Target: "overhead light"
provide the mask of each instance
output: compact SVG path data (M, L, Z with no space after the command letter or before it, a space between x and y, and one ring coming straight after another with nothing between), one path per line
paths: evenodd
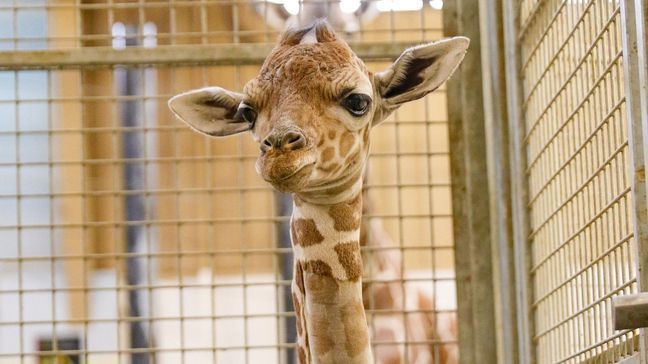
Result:
M143 26L143 46L146 48L155 48L157 45L157 28L154 22L146 22Z
M360 30L360 24L368 22L380 13L375 4L380 0L256 0L251 2L257 13L262 16L266 24L277 30L283 30L287 27L299 27L307 25L315 19L326 17L327 21L336 29L340 29L347 33L354 33ZM393 0L387 2L396 4L397 9L401 0ZM423 4L423 0L417 1ZM391 3L386 6L391 7Z
M429 3L432 8L436 10L441 10L443 7L443 0L430 0Z
M359 0L341 0L339 6L340 6L340 10L345 13L353 13L357 11L360 7L361 5L361 1Z
M117 22L112 25L111 31L112 35L112 47L115 49L126 49L126 28L124 24L120 22Z
M299 0L283 0L285 1L281 1L286 11L292 15L296 15L299 14L300 9L300 5Z
M382 12L397 11L413 11L420 10L423 5L423 0L381 0L376 3L378 10Z
M296 15L300 12L300 7L299 0L266 0L267 3L277 4L282 5L286 11L292 15Z

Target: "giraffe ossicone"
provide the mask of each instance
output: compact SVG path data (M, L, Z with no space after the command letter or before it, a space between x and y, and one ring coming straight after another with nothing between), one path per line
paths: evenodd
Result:
M309 28L286 31L265 61L258 75L247 83L241 93L217 87L209 87L182 93L169 100L169 105L174 114L196 131L211 136L224 136L249 131L261 147L255 168L262 178L279 190L293 193L294 203L291 231L295 261L292 290L298 329L298 356L301 363L374 363L362 297L362 258L360 252L360 229L363 175L369 153L370 129L381 122L403 103L421 98L436 89L452 74L463 58L470 41L464 37L456 37L407 49L386 71L373 74L342 39L338 37L325 21L318 21Z

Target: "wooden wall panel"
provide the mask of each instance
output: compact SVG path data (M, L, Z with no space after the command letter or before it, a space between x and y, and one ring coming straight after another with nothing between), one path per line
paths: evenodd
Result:
M152 225L157 231L159 256L156 262L163 276L191 275L207 267L220 273L240 273L243 262L241 254L222 254L217 251L274 247L275 222L268 218L273 217L273 193L255 173L254 158L239 159L222 156L257 155L257 146L248 135L218 139L207 139L185 128L170 115L164 97L157 101L157 120L152 131L157 143L156 162L157 179L153 188L168 192L154 194L155 209L150 215L159 222ZM393 123L381 126L373 132L373 150L378 152L418 154L398 157L394 155L372 159L371 184L402 183L416 186L404 188L381 188L373 191L377 214L420 216L402 219L384 218L384 222L395 244L452 246L450 211L447 128L445 124L424 124L426 120L445 121L445 94L442 90L425 99L402 107L390 120L403 121L397 131ZM179 7L173 12L165 8L148 8L141 13L134 9L116 9L111 16L114 22L137 23L143 20L155 23L160 34L157 44L210 42L257 41L274 41L274 37L243 32L239 40L220 32L230 30L268 30L260 16L247 6L226 6L210 5L206 10L207 24L201 28L200 7ZM244 83L256 74L259 66L181 67L156 67L158 95L169 95L207 85L217 85L240 91ZM87 164L83 190L116 193L98 197L88 197L85 201L86 217L75 217L82 221L101 223L123 220L122 164ZM439 13L427 9L422 16L416 13L384 13L363 27L362 41L423 40L420 30L421 23L436 30L426 32L425 41L441 38ZM88 251L108 257L123 251L123 227L109 226L87 228ZM83 103L83 125L89 129L119 127L118 103L108 100ZM88 159L120 159L120 133L86 133L85 146ZM89 70L83 72L84 96L110 96L116 93L112 70ZM108 13L104 10L83 11L83 34L109 34ZM439 266L428 254L407 254L407 268L418 269L431 267L452 268L452 259L443 259ZM274 268L274 256L266 254L245 257L245 271L271 272ZM190 35L169 38L172 23L177 32L200 33L206 30L211 33L198 39ZM95 268L112 267L117 259L98 259L90 264ZM380 71L390 63L370 63L371 70ZM107 45L105 41L86 41L85 46ZM406 31L373 32L393 26ZM240 22L232 22L232 14L238 14ZM425 215L438 215L431 219ZM214 256L204 252L217 252Z
M74 319L86 319L86 294L84 290L77 290L84 287L87 268L81 256L84 252L84 246L87 241L86 230L77 225L84 220L84 198L77 193L84 190L84 169L81 163L59 164L54 173L56 185L62 197L55 201L58 211L55 222L62 225L73 225L61 229L60 236L62 244L60 254L75 257L63 260L66 281L69 286L78 289L68 292L69 306L69 318ZM64 162L81 161L83 153L83 134L79 132L58 134L52 142L54 153L54 159ZM52 121L54 128L80 130L82 126L82 112L80 103L76 101L51 103ZM52 77L52 96L69 99L79 98L80 92L80 76L78 70L56 72ZM52 36L71 37L76 36L76 11L72 8L62 8L52 12L48 15L49 31ZM56 0L55 4L73 4L71 0ZM75 43L71 40L62 45L73 47Z

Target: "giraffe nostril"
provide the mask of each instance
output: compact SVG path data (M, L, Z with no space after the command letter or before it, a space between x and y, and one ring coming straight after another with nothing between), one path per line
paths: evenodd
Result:
M294 131L290 131L285 134L282 139L281 148L285 150L295 150L303 148L305 146L306 142L305 138L302 133Z
M267 137L263 141L260 146L261 151L265 153L272 149L276 149L286 151L292 151L303 148L306 144L306 140L304 136L301 132L293 131L289 131L282 134L272 134Z
M300 140L301 138L301 136L299 135L293 135L287 140L288 144L294 143Z
M266 152L273 148L273 140L272 136L270 136L263 140L263 141L260 146L261 151L265 153Z

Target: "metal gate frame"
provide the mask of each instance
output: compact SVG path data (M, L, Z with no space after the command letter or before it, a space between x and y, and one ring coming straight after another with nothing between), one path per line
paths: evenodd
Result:
M623 37L623 49L625 54L624 71L626 82L627 111L629 124L628 129L628 134L631 153L631 185L634 201L634 211L637 262L636 273L637 280L640 291L644 292L648 291L648 202L646 172L646 161L648 161L648 149L646 145L648 137L648 50L646 42L648 41L648 0L622 0L621 5L621 10ZM644 328L640 330L640 363L648 363L648 329Z
M453 198L455 221L457 268L466 263L470 268L467 277L457 275L460 349L461 363L533 363L537 362L532 341L533 317L530 309L533 289L529 275L530 255L528 248L529 216L526 204L528 193L525 173L526 157L521 151L524 145L524 116L521 105L522 90L518 36L519 18L519 0L456 0L445 2L444 17L446 35L461 34L471 38L471 47L463 66L461 76L448 83L448 105L452 153ZM641 291L648 291L648 182L644 176L648 152L648 45L648 0L619 0L621 8L622 38L630 162L629 175L632 189L637 283ZM640 329L640 353L622 361L630 363L648 363L648 329ZM490 263L478 262L478 257L464 254L470 250L492 255ZM488 180L488 193L475 183L485 176ZM474 188L481 188L481 195L471 193ZM477 273L477 266L490 268ZM484 305L479 312L474 311L480 304ZM479 245L475 241L475 236L480 236ZM484 351L490 344L495 349Z
M496 349L496 305L494 294L493 260L488 258L491 254L496 227L491 226L490 191L483 188L488 171L486 156L485 122L481 74L480 31L476 24L479 15L478 0L445 0L443 10L444 36L462 35L470 38L471 44L461 66L447 82L448 131L450 142L450 163L452 187L452 204L454 227L458 330L459 355L461 363L496 363L501 356Z

